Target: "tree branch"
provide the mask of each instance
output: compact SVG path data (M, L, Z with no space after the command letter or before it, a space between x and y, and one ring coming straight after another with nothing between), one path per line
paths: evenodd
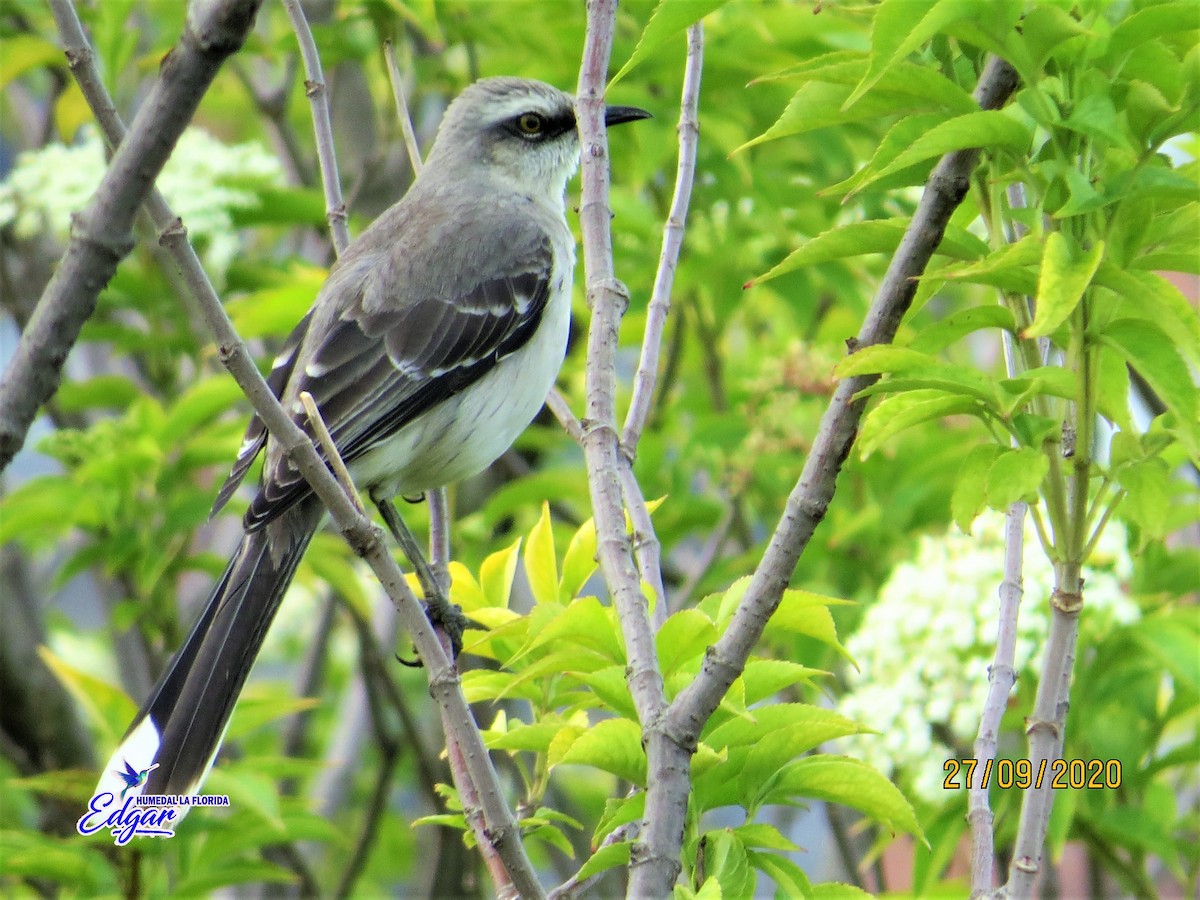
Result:
M587 7L587 32L576 100L577 117L582 151L582 193L580 211L588 305L592 315L588 338L586 382L587 418L582 424L589 485L597 533L598 556L619 617L628 655L630 688L643 728L656 718L665 706L663 680L658 668L647 600L642 594L622 511L619 452L615 407L615 361L620 319L628 305L628 291L614 276L610 223L608 154L605 121L604 89L615 24L616 0L589 0Z
M650 413L657 377L663 333L671 302L671 291L683 240L687 214L693 185L699 137L698 106L703 60L703 25L698 22L689 28L678 131L679 149L674 192L664 230L661 250L647 317L640 360L634 379L633 392L621 440L628 452L634 453Z
M135 215L151 191L154 182L224 60L240 48L254 20L261 0L211 0L191 5L181 39L160 65L159 78L141 107L127 137L121 141L100 184L84 211L74 217L69 245L24 332L0 384L0 471L4 470L23 443L40 406L56 392L65 360L96 304L97 297L133 245L131 230ZM54 3L55 19L61 19L64 2ZM113 104L107 100L105 117Z
M312 33L299 0L282 0L297 38L306 74L305 92L311 103L319 164L326 202L326 218L330 228L335 252L340 256L350 243L346 206L342 197L335 153L327 89L319 56Z
M675 697L661 726L646 735L648 757L661 756L665 775L687 784L690 760L701 729L742 669L770 616L775 612L801 553L824 515L834 492L837 475L850 450L866 400L854 398L877 378L869 376L843 379L837 387L795 488L726 633L708 652L699 676ZM889 343L913 297L920 276L936 248L951 215L967 192L969 177L979 157L979 150L963 150L946 155L935 167L914 216L889 267L854 346ZM678 871L677 859L684 829L687 794L655 780L652 764L639 857L662 861L663 865L639 866L635 859L629 896L662 896L668 894ZM974 94L984 109L1000 107L1016 88L1017 74L1006 62L992 58L987 65Z

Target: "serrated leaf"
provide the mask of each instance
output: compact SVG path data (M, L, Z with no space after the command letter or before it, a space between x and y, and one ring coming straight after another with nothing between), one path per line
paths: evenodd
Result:
M1005 448L988 469L986 494L988 505L997 510L1004 511L1012 503L1018 500L1034 498L1049 469L1049 461L1045 453L1031 448Z
M790 764L780 776L774 791L781 801L797 797L814 798L853 807L892 831L912 834L924 842L924 835L911 806L900 791L883 776L864 763L844 757L819 755L805 758Z
M1003 452L1003 448L993 444L984 444L971 449L961 466L957 476L951 498L951 514L958 527L965 533L969 534L971 526L986 505L987 475L998 455Z
M751 850L747 851L748 860L757 869L769 877L775 883L777 890L776 896L808 899L811 895L812 886L803 870L791 860L780 854Z
M951 23L963 18L976 18L990 14L989 4L983 0L942 0L932 3L919 3L912 0L885 0L875 10L872 28L870 62L866 73L844 104L847 108L870 90L889 68L907 57Z
M1011 311L1000 305L972 307L952 314L921 330L908 345L912 349L928 354L935 354L969 334L985 328L998 328L1015 334L1015 327Z
M551 621L534 636L507 664L511 665L529 653L552 644L558 645L555 649L561 649L567 644L573 643L596 652L613 662L624 664L624 653L618 636L614 630L611 609L604 607L595 597L582 597L568 605L565 609L555 615Z
M635 722L622 718L613 718L600 721L577 736L560 759L559 764L575 764L588 765L610 773L639 786L645 786L646 776L646 757L641 744L641 730Z
M696 609L684 609L670 616L655 637L660 669L664 677L668 677L684 666L702 656L706 647L715 642L718 635L717 628L708 616Z
M581 882L599 873L615 867L628 865L633 841L621 841L602 846L586 861L575 876L577 881Z
M737 154L759 144L805 133L822 128L853 122L868 120L873 122L886 116L905 115L930 108L930 102L913 96L879 93L868 94L846 111L841 108L852 89L848 85L830 84L814 81L803 85L793 96L777 120L762 134L744 143L732 152Z
M1155 324L1146 320L1126 318L1109 322L1097 338L1112 348L1126 360L1150 385L1177 417L1179 431L1187 451L1193 458L1200 458L1200 426L1198 422L1198 391L1187 365L1174 345L1174 341Z
M1123 515L1137 524L1143 533L1143 541L1161 539L1167 527L1167 513L1171 498L1169 465L1158 456L1140 461L1123 469L1120 475L1120 486L1127 492L1120 509Z
M910 223L908 219L896 218L852 223L824 232L807 242L770 270L746 283L746 287L757 285L805 267L844 258L871 253L893 253L898 246ZM965 230L949 227L936 252L959 260L975 260L987 253L987 245Z
M700 19L724 5L729 0L660 0L629 59L609 82L610 88L666 41L678 35Z
M972 397L950 394L943 390L933 389L918 389L907 391L884 399L869 412L863 421L857 443L861 458L866 459L895 435L907 429L928 421L958 414L970 414L978 412L978 401Z
M966 149L1005 150L1015 154L1023 154L1028 150L1033 134L1026 125L1002 111L987 110L962 115L942 123L920 137L888 163L868 174L859 184L857 191L893 173L917 164L953 152Z
M551 603L557 601L559 597L557 563L553 538L553 533L548 502L543 502L541 515L529 533L526 544L523 559L526 574L535 603Z
M1047 236L1039 274L1034 322L1023 332L1022 337L1029 338L1049 335L1070 316L1077 306L1103 258L1104 242L1099 240L1085 252L1081 252L1072 239L1058 231L1053 231Z
M789 660L771 659L751 659L747 663L740 678L743 683L746 703L754 704L800 682L806 682L817 676L824 676L830 674L822 670L810 668Z
M850 662L849 654L838 641L834 622L827 606L845 604L849 601L835 600L801 591L786 590L777 610L766 626L767 632L780 630L813 638L829 646Z

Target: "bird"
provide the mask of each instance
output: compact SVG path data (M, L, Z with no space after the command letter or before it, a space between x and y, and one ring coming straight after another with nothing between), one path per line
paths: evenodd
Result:
M448 105L427 158L406 194L362 232L334 263L310 310L286 339L266 383L296 423L313 435L300 395L309 391L358 489L374 497L414 496L477 474L503 454L538 413L556 378L566 352L575 246L566 218L565 187L579 165L580 149L572 95L541 81L494 76L469 85ZM106 767L96 794L108 789L118 759L149 767L140 792L150 795L195 795L213 765L234 705L297 566L324 516L323 506L257 415L251 420L231 472L215 498L213 515L229 501L259 454L264 460L260 481L243 519L244 534L196 623L152 690ZM606 106L607 126L650 117L636 107Z
M150 771L158 767L158 764L152 764L149 768L141 770L135 770L126 760L122 760L124 764L124 770L114 770L114 773L124 782L125 786L121 791L120 800L124 800L129 790L138 788L146 779Z

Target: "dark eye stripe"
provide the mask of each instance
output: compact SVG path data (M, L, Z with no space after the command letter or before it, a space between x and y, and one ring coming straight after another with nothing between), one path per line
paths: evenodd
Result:
M529 112L522 113L502 123L501 127L510 134L530 142L538 142L559 137L575 129L575 119L573 111L567 111L548 117L537 113ZM519 120L530 115L537 116L541 122L541 130L532 133L521 128Z

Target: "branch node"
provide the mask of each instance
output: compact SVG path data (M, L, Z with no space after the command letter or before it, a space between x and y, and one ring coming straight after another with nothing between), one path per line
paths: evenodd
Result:
M322 81L307 79L304 82L306 96L311 99L320 96L325 90L326 84Z
M1081 611L1084 603L1082 593L1065 591L1057 588L1052 593L1050 601L1053 608L1067 616L1077 616Z

